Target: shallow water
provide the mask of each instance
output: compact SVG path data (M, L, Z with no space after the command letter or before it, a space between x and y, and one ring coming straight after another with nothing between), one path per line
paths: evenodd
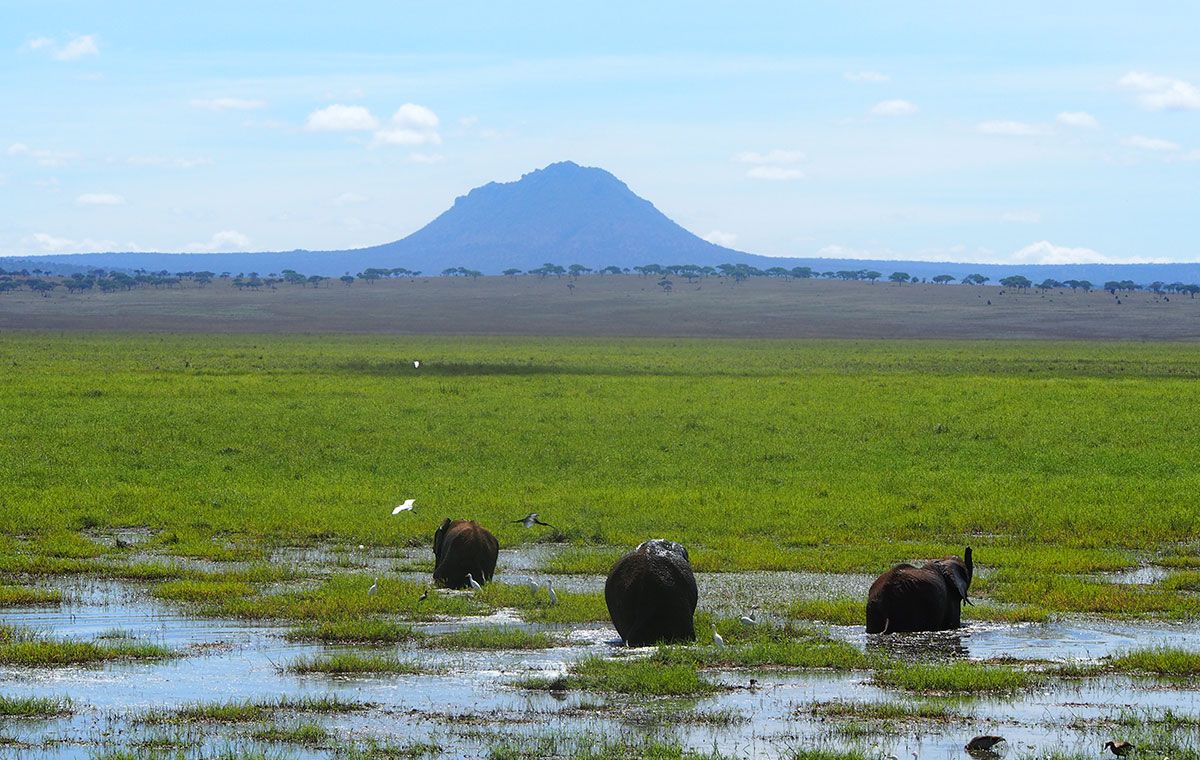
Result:
M328 727L343 744L345 737L437 742L450 756L475 757L492 732L537 737L588 732L650 734L706 751L714 749L744 757L775 757L797 747L863 745L836 732L836 722L815 718L802 708L813 701L915 699L869 683L869 673L720 672L712 676L734 688L693 704L700 712L731 709L746 719L732 725L697 724L646 716L647 699L594 709L610 700L592 695L528 692L511 686L519 677L563 673L569 663L589 655L638 656L643 652L620 648L610 625L545 626L565 637L566 645L547 650L512 652L446 652L406 645L380 648L437 672L415 676L296 676L280 669L299 657L343 648L285 641L282 627L183 615L173 606L153 599L144 586L73 579L51 582L68 593L70 602L61 607L6 610L0 620L68 637L89 638L117 629L182 651L186 656L169 662L47 669L0 668L0 690L7 695L70 696L78 712L58 721L0 721L0 734L37 747L0 749L0 754L23 757L86 758L102 746L123 746L149 737L187 733L210 748L247 744L246 728L206 726L201 730L140 726L130 719L142 711L196 702L330 694L375 705L361 713L304 717ZM976 733L1000 733L1015 749L1050 748L1093 751L1104 741L1095 733L1069 729L1072 720L1109 716L1126 707L1200 714L1200 691L1109 677L1032 690L1012 697L967 700L962 709L973 717L962 723L906 725L900 735L873 739L881 756L962 757L962 744ZM1193 626L1158 623L1125 623L1081 618L1049 624L974 623L955 633L868 636L855 627L832 627L833 634L862 648L883 649L903 657L984 659L1012 657L1057 661L1094 659L1135 647L1166 645L1200 649L1200 632ZM827 587L831 580L786 573L700 575L702 597L720 611L743 609L770 592L794 593L806 583ZM441 621L417 627L437 633L479 623L527 625L504 611L486 618ZM594 589L602 586L603 578L566 575L558 579L562 588ZM329 757L329 751L288 747L291 757ZM864 587L862 577L846 576L840 594ZM753 676L759 687L747 688Z

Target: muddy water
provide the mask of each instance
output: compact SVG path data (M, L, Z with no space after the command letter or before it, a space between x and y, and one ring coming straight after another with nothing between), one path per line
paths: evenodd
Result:
M139 725L130 719L145 710L203 701L332 695L374 704L371 710L345 715L310 716L340 737L389 739L403 744L430 740L445 748L449 756L477 757L490 732L531 737L587 733L648 733L704 751L717 750L744 757L775 757L805 746L852 746L895 757L963 757L961 746L976 733L1000 733L1018 750L1055 748L1092 753L1107 737L1069 729L1071 721L1111 716L1124 707L1200 714L1200 691L1117 678L1091 679L1001 698L964 701L965 722L908 725L901 734L862 742L837 733L834 723L815 719L803 709L811 702L838 699L871 701L913 698L870 684L868 673L754 674L758 688L748 689L750 673L718 672L714 677L734 688L684 707L705 713L730 709L743 720L727 726L646 717L645 706L572 693L565 698L511 687L518 677L562 673L569 663L589 655L638 656L640 652L619 648L609 625L551 627L567 638L566 646L535 652L444 652L408 645L383 649L437 672L433 675L344 677L296 676L279 669L300 657L338 648L286 642L279 627L183 616L175 607L153 600L143 587L112 582L54 581L72 600L61 608L4 610L0 620L69 637L92 638L115 629L180 650L188 656L167 662L56 669L0 668L0 692L7 695L70 696L77 710L73 717L49 721L0 720L0 735L32 746L0 748L0 756L86 759L102 747L122 747L148 738L185 732L212 751L247 744L244 728L165 729ZM1077 619L1049 624L973 624L956 633L869 637L856 628L833 627L834 634L862 648L884 648L901 656L986 659L1007 656L1057 661L1094 659L1134 647L1158 644L1200 649L1200 633L1194 626ZM701 596L707 608L724 614L743 610L775 594L839 584L836 594L862 592L869 580L855 575L832 579L806 574L748 573L700 576ZM503 612L485 619L443 621L426 627L440 632L481 622L521 624L517 618ZM593 590L602 586L603 578L564 575L555 584L564 589ZM329 757L329 750L288 748L289 757ZM501 579L517 582L537 566L532 561Z

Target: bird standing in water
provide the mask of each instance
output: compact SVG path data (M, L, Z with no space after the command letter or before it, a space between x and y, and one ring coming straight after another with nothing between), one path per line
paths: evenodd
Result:
M1135 748L1135 745L1127 741L1119 740L1110 740L1103 746L1111 751L1115 755L1121 757L1129 756Z

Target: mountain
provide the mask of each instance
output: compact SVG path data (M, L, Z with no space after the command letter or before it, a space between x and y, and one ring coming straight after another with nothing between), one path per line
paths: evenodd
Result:
M866 269L884 272L903 271L923 279L946 273L959 278L976 272L996 280L1012 274L1023 274L1036 282L1044 279L1131 280L1144 284L1154 281L1200 283L1200 264L1162 264L998 265L933 262L768 257L741 252L709 243L678 225L609 172L564 161L527 174L512 183L489 183L457 198L452 207L409 237L382 245L353 250L191 254L173 253L108 253L41 256L21 260L0 258L0 269L101 267L109 269L272 273L291 268L307 274L336 275L359 272L369 267L404 268L435 274L452 267L464 267L492 274L511 268L530 270L548 261L565 266L578 263L596 269L611 265L630 267L649 263L710 265L743 262L761 268L807 266L819 272Z

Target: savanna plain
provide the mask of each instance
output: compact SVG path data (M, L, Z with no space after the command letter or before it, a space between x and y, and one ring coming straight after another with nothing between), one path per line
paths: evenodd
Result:
M972 735L999 734L1007 757L1100 757L1108 739L1133 741L1142 757L1200 758L1200 473L1200 346L1191 343L351 335L11 331L0 340L0 753L23 757L304 758L530 757L799 758L961 757ZM620 648L603 602L603 577L617 558L643 540L662 537L686 544L701 588L695 645ZM977 570L960 632L867 636L862 631L866 590L874 576L898 562L960 553L972 546ZM432 533L445 517L478 519L502 544L495 582L474 593L428 589ZM553 528L513 523L533 511ZM392 507L411 497L416 508L393 516Z

